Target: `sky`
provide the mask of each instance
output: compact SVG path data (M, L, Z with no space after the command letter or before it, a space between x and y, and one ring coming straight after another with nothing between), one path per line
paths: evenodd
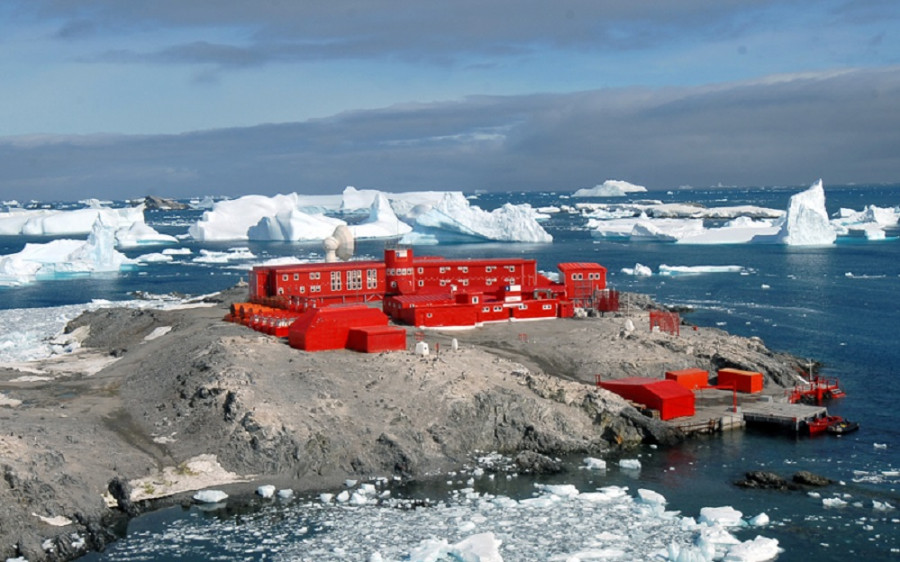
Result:
M821 178L828 184L900 182L900 3L895 0L686 0L655 2L635 0L459 0L443 2L415 0L3 0L0 4L0 200L55 200L290 193L338 193L346 186L387 191L429 190L572 191L618 178L656 190L711 186L808 185Z

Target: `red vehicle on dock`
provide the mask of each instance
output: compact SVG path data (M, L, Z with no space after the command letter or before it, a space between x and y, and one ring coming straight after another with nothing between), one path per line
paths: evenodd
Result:
M790 392L787 399L791 403L798 403L821 404L827 400L842 398L846 396L845 392L841 389L837 378L828 378L817 375L813 375L806 384L801 384L794 387Z

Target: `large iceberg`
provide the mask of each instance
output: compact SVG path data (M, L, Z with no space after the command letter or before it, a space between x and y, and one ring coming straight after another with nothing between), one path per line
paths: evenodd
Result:
M412 227L399 219L394 212L385 194L378 193L371 204L368 218L361 223L349 227L355 239L374 239L397 238L412 231Z
M551 242L552 238L537 221L543 216L527 204L517 205L507 204L490 212L472 206L461 192L419 192L399 194L389 194L373 191L361 191L348 186L337 205L333 199L326 210L331 214L341 215L358 212L363 203L368 202L369 217L350 227L356 238L380 239L402 237L404 243L469 242L497 241L512 242ZM319 206L310 207L311 200L326 201L320 197L295 194L270 196L253 195L218 202L189 228L189 235L197 241L258 240L297 241L302 240L322 240L330 236L336 226L347 222L312 209L323 209ZM405 221L415 222L413 227Z
M27 283L35 280L59 278L74 275L98 273L115 273L135 263L115 249L116 227L105 222L104 216L99 214L86 241L60 239L42 244L28 243L20 252L0 257L0 284L14 285Z
M830 222L825 205L825 194L821 178L808 189L791 197L787 213L781 222L779 231L774 235L774 241L788 245L801 246L828 245L833 244L836 239L836 232ZM770 241L768 237L757 237L752 241L765 242Z
M457 243L495 241L502 242L523 242L546 243L552 242L552 237L539 223L537 217L539 213L528 204L514 205L508 203L490 212L485 211L479 207L470 205L469 201L459 192L446 192L438 205L421 213L416 216L413 231L400 240L404 243L435 243L446 242Z
M277 213L273 216L265 216L247 230L247 238L251 240L268 241L299 241L322 240L331 234L337 226L347 224L342 220L328 217L321 214L308 214L294 208Z
M104 223L116 229L130 227L133 223L144 222L144 205L115 209L99 206L95 201L94 206L82 209L69 210L49 209L12 209L7 212L0 213L0 235L56 236L69 236L90 233L97 219L102 217Z
M621 197L630 193L645 192L648 190L643 186L637 185L624 181L618 180L607 180L602 184L596 185L591 188L585 188L579 189L573 193L573 197Z
M825 207L825 196L821 179L808 189L792 196L786 212L751 206L706 208L682 204L668 205L657 202L637 202L626 205L577 205L588 219L587 226L593 236L600 238L623 238L636 241L666 241L684 244L718 244L773 243L801 246L833 244L839 232L863 232L867 239L884 238L884 228L896 225L899 211L869 209L861 214L844 210L842 218L830 222ZM718 221L727 218L732 218L722 226L707 226L704 221Z

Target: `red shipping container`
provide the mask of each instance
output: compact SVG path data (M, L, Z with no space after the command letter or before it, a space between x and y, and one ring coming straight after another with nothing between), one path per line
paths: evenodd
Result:
M600 386L625 398L660 412L660 419L665 420L681 417L692 416L695 412L695 398L694 394L673 380L663 380L638 377L617 380L601 381Z
M352 350L368 353L377 353L385 351L392 351L405 350L407 343L407 333L405 329L393 326L369 326L353 328L349 330L347 347Z
M718 380L717 385L721 387L734 387L738 392L749 393L757 393L762 391L764 379L762 373L729 368L726 368L718 370Z
M673 380L682 386L689 390L693 390L709 386L708 380L709 374L707 370L696 368L682 369L684 370L668 371L665 374L665 378L669 380Z

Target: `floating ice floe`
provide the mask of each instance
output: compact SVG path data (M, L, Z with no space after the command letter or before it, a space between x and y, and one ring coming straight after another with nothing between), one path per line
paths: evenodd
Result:
M585 188L579 189L573 193L572 197L622 197L632 193L646 192L648 190L643 186L632 184L626 181L616 180L605 180L602 184L598 184L591 188Z
M695 275L707 273L739 273L744 271L744 267L735 265L717 266L671 266L663 264L659 266L659 275L664 276Z
M115 227L106 223L101 214L97 219L86 241L60 239L41 244L29 243L20 252L0 257L0 284L15 285L28 283L37 280L56 279L76 275L84 275L98 273L117 273L126 268L133 266L134 262L115 249Z
M257 487L256 494L265 499L269 499L273 497L277 488L273 485L262 485Z
M271 541L265 545L269 555L279 559L344 560L435 562L442 560L464 560L470 562L500 562L504 560L555 560L580 561L614 559L642 560L759 562L774 558L780 551L777 540L759 537L743 542L719 524L705 524L664 510L665 498L650 490L639 491L637 499L627 493L627 488L608 486L592 492L579 492L573 485L536 485L537 497L521 500L479 493L470 488L455 490L447 500L413 510L403 508L408 500L389 499L382 502L334 502L332 497L322 497L320 502L297 503L278 507L281 517L274 518L268 509L247 513L238 528L227 519L185 520L184 524L129 539L130 549L139 553L146 544L162 550L178 543L186 556L202 557L203 550L192 550L192 543L183 539L201 531L208 536L229 535L224 555L235 557L247 547L257 547L261 531L270 536L289 536L298 539ZM362 485L354 491L371 495L371 490ZM299 528L295 522L302 519L305 523Z
M219 503L225 500L229 497L228 494L220 490L202 490L197 492L193 495L193 499L197 502L211 504Z
M619 467L623 469L630 470L641 470L641 462L637 459L621 459L618 463Z
M742 519L743 514L739 511L729 506L722 507L703 507L700 512L699 522L711 525L718 525L724 527L737 527L745 524Z
M633 202L626 204L580 204L576 206L588 220L586 226L594 237L626 239L636 241L665 241L683 244L724 244L769 243L797 246L820 246L833 244L839 236L872 240L885 239L887 229L896 229L900 220L900 208L887 209L870 206L859 212L843 208L835 219L829 219L825 206L825 193L821 179L806 190L793 195L786 211L750 206L739 206L708 208L685 204L665 204L660 201ZM719 225L722 220L729 221Z
M607 464L605 460L591 457L589 457L584 459L584 468L591 470L606 470Z
M631 275L641 277L649 277L653 275L652 269L650 267L643 265L637 262L633 268L622 268L621 272L627 275Z

